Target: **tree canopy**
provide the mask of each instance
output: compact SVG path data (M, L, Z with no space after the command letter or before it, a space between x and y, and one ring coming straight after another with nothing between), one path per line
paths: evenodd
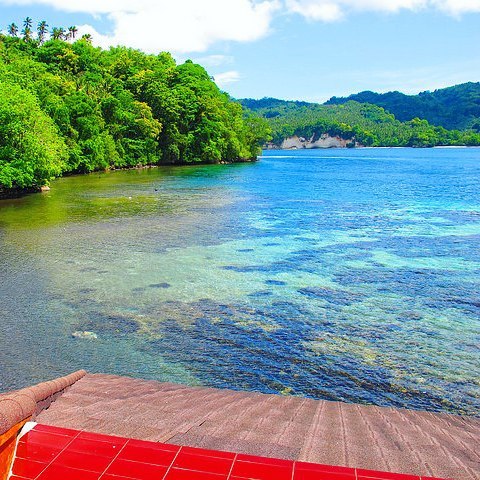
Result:
M67 157L66 152L66 146L63 140L57 133L54 122L42 111L36 98L30 92L8 82L0 82L0 185L9 188L16 186L21 188L44 185L52 176L61 174Z
M150 164L185 164L199 162L237 161L255 158L260 152L260 147L269 136L269 127L258 118L254 120L225 93L221 91L202 67L190 61L178 66L170 54L149 55L126 47L118 47L105 50L93 47L88 36L75 40L77 28L72 26L67 29L56 27L48 35L48 24L42 20L35 29L32 19L26 18L19 37L19 27L12 23L8 29L9 35L0 35L0 190L44 186L53 177L66 173L80 173L103 169L140 166Z
M393 114L376 105L351 101L345 103L324 105L294 101L286 101L269 98L259 100L245 99L240 101L244 106L268 122L272 129L273 143L279 146L284 139L295 135L307 138L317 138L323 134L340 137L351 141L352 146L357 142L366 146L387 146L430 147L442 145L465 145L469 146L480 145L480 134L473 129L461 131L455 130L448 130L440 126L433 126L426 120L415 117L411 120L404 122L399 121Z

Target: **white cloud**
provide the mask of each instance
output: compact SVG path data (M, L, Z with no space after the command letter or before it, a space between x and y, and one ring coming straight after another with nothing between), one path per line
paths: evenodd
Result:
M286 0L286 6L289 12L299 14L310 20L319 20L329 22L338 20L348 13L354 11L378 11L392 13L397 12L402 9L418 9L426 6L428 0Z
M0 5L46 5L61 11L85 13L96 17L105 17L111 21L111 32L102 34L89 25L84 25L79 28L79 34L91 33L95 44L104 47L122 44L153 53L166 50L178 55L207 51L215 43L224 41L249 42L257 40L269 34L274 17L281 14L300 15L309 20L331 22L336 21L352 13L364 11L373 11L394 13L403 9L415 11L425 9L436 9L450 15L457 16L473 12L480 12L480 0L174 0L0 0ZM213 56L208 59L211 66L217 66L228 57Z
M162 50L167 50L175 53L200 52L207 50L214 43L220 41L233 41L244 42L257 40L268 33L273 15L281 6L280 0L113 0L0 0L5 4L41 4L50 6L62 11L87 13L93 15L105 15L112 20L112 34L102 35L87 25L82 26L80 33L92 33L94 43L103 46L123 44L149 52L156 53Z
M442 10L452 15L457 16L467 13L474 12L480 12L480 0L431 0L432 4Z
M375 11L389 13L395 13L403 9L407 10L416 11L428 8L436 8L448 14L456 16L472 12L480 12L480 0L285 0L285 5L288 12L299 14L310 20L319 20L327 22L335 21L340 19L349 13L363 11Z
M224 88L226 85L239 81L241 77L238 71L230 70L232 71L228 71L214 75L214 79L216 83L220 88Z
M286 7L288 12L299 14L311 20L334 21L339 20L343 15L342 11L339 5L332 1L300 0L286 0Z

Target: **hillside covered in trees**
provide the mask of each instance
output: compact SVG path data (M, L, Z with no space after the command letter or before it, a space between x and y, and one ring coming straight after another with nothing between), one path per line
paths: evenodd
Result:
M414 118L421 118L436 126L442 126L447 129L472 129L480 133L480 83L470 83L463 84L436 90L432 92L427 91L416 95L406 95L397 91L382 94L366 91L344 98L333 97L325 104L330 105L337 105L344 104L350 101L356 101L360 103L368 103L377 105L392 113L399 121L408 121Z
M270 98L265 98L260 100L244 99L240 101L244 106L267 121L272 128L273 144L279 146L285 138L296 136L317 139L323 134L340 137L351 141L352 147L357 142L365 146L387 146L430 147L442 145L460 145L475 146L480 145L480 134L473 130L448 130L443 127L434 126L424 119L415 118L406 122L399 121L393 114L378 106L372 104L350 101L336 105L324 105L295 101L287 101Z
M8 26L8 35L0 35L0 193L18 189L37 188L47 184L51 178L67 173L81 173L113 168L155 164L217 163L221 161L238 161L256 158L269 132L265 122L257 117L246 115L241 106L220 90L202 67L189 61L178 66L170 54L148 55L136 50L120 47L104 50L93 47L88 36L76 39L77 28L53 28L49 35L47 22L40 22L34 34L32 19L26 18L21 33L15 23Z

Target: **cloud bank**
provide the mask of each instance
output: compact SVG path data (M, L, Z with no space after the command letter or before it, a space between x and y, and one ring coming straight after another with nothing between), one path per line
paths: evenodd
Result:
M285 5L288 12L299 14L308 19L327 22L339 20L349 13L367 11L373 12L396 13L402 10L418 11L430 8L439 10L450 15L457 16L468 13L480 12L480 0L285 0Z
M460 16L467 13L480 12L480 0L200 0L11 0L0 0L0 5L40 5L49 6L61 11L84 13L96 16L106 16L111 22L111 32L106 34L99 33L90 25L79 25L79 34L92 34L95 44L104 47L122 44L153 53L165 50L180 54L203 52L217 42L251 42L267 36L277 15L299 15L310 21L334 22L356 12L368 11L373 12L395 13L404 10L416 11L427 9L436 9L453 16Z

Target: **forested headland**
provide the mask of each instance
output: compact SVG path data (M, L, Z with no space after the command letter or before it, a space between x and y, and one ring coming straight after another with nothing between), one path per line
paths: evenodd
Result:
M44 20L35 26L31 18L26 18L21 31L14 23L8 27L8 34L0 34L0 194L16 190L35 189L48 184L51 179L62 174L160 164L214 163L255 159L269 134L269 128L260 117L245 112L240 104L221 91L203 67L190 61L178 65L169 53L150 55L125 47L118 47L105 50L93 46L88 35L78 39L76 27L50 29Z
M463 146L480 146L480 128L474 128L477 124L473 116L469 121L469 128L462 130L449 130L442 125L433 125L423 118L414 117L407 121L399 121L394 114L380 106L352 100L332 102L321 104L265 98L260 100L247 99L239 100L243 105L267 121L272 129L273 144L279 146L285 138L296 136L315 140L324 134L349 140L351 146L358 144L367 146L406 147ZM477 120L480 126L480 116Z

